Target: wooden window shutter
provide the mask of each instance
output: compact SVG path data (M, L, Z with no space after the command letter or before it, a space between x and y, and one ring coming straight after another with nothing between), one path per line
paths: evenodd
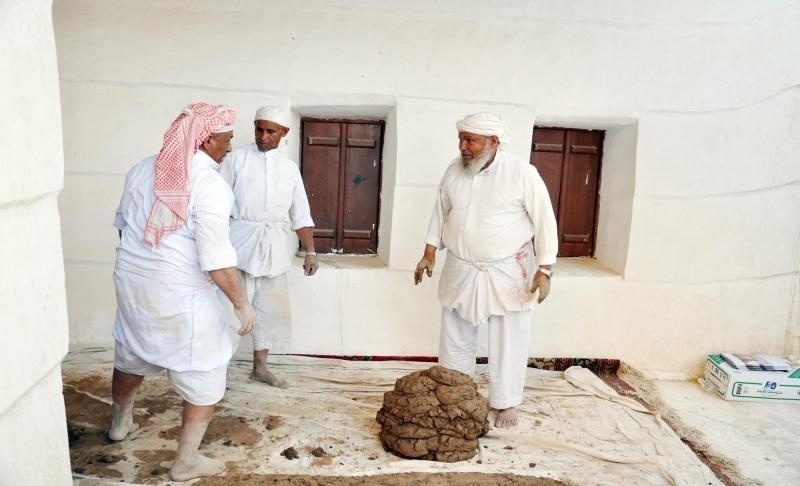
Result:
M315 224L314 236L316 249L320 252L349 253L375 253L377 249L377 234L379 209L381 165L380 160L382 145L383 123L340 120L303 120L303 133L302 171Z
M565 257L578 256L592 256L594 249L594 243L597 219L597 209L600 165L604 132L600 131L545 128L534 129L534 140L531 156L531 163L537 167L548 189L558 222L559 244L559 256Z

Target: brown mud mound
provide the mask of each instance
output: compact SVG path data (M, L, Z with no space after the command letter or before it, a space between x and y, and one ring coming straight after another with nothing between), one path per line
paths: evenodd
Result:
M478 393L476 385L468 375L438 366L415 372L398 379L393 390L385 393L382 408L378 411L376 419L382 426L380 437L383 444L388 450L403 457L446 462L454 462L471 458L476 454L478 438L486 434L489 428L488 420L489 404L487 399Z

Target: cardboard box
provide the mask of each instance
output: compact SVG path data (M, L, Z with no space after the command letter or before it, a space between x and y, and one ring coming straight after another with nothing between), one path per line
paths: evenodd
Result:
M800 403L800 367L796 367L788 372L772 371L756 371L736 369L729 365L719 354L708 355L705 365L705 381L717 395L727 400L767 402L789 402Z

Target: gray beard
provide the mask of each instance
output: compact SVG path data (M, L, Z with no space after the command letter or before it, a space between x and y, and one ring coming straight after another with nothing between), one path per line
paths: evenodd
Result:
M469 170L472 174L477 174L491 158L493 154L489 148L490 147L485 147L479 155L470 161L465 160L462 156L462 164L465 169Z

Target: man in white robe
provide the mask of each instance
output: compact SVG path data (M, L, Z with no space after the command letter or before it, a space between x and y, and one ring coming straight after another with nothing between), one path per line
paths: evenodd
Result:
M236 254L230 243L228 225L233 195L215 169L230 148L235 111L227 107L197 103L186 108L170 126L159 153L140 162L129 171L114 223L120 234L114 277L118 305L113 334L115 338L115 365L112 384L113 416L108 438L116 441L125 439L139 427L133 420L134 399L145 375L160 373L165 370L176 391L183 399L183 415L181 435L170 477L177 482L217 474L226 469L223 462L199 455L198 449L217 402L223 397L226 384L226 368L239 342L236 327L230 325L216 292L218 287L232 303L240 323L238 335L247 334L254 325L255 311L245 298L236 270Z
M517 423L516 407L522 402L528 354L533 306L535 302L541 303L549 293L551 269L557 255L557 235L556 222L547 189L533 165L504 151L502 147L508 142L503 121L499 116L487 113L476 113L457 122L460 156L448 167L442 179L429 227L424 254L415 271L415 284L421 283L424 273L431 277L437 249L447 249L448 254L439 284L439 297L443 307L439 351L439 365L471 375L475 373L478 325L488 324L488 356L490 406L496 410L495 426L510 427Z
M290 129L290 117L286 110L273 107L262 107L257 110L254 119L255 142L232 151L221 165L220 173L232 189L235 199L231 217L231 240L236 250L239 270L247 291L248 298L257 312L258 318L252 334L254 352L251 379L284 389L288 382L269 371L267 361L269 350L288 348L291 336L291 314L286 273L291 269L294 248L290 243L290 231L295 231L305 252L303 268L306 276L313 276L318 268L313 238L313 222L305 189L298 166L277 148Z

